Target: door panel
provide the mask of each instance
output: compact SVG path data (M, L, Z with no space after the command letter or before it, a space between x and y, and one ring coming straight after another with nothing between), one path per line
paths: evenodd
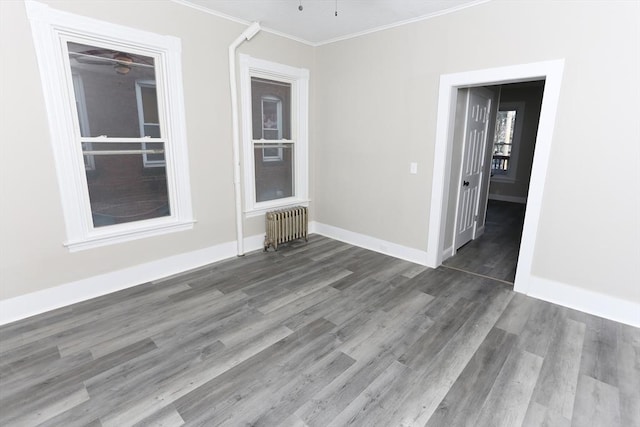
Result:
M480 189L483 181L485 156L489 126L489 120L492 103L492 94L487 90L480 88L471 88L468 93L465 134L463 145L463 154L457 208L456 226L453 246L457 249L475 237L477 226L477 219Z

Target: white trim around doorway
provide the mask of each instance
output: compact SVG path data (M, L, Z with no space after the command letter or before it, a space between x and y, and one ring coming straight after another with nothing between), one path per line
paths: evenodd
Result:
M434 268L442 264L447 213L447 204L445 198L449 191L449 180L452 159L453 131L457 92L459 88L495 85L545 79L544 95L541 109L530 183L525 219L514 287L515 291L528 294L532 281L532 274L531 270L548 163L556 115L564 66L564 59L540 62L442 75L440 80L432 188L432 198L427 245L427 265Z

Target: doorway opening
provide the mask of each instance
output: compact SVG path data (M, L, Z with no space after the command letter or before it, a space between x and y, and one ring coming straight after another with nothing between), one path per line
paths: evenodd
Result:
M440 79L432 187L430 212L427 242L427 266L434 268L440 266L444 258L446 221L451 212L448 208L447 198L452 184L450 178L452 159L454 119L458 88L467 87L490 86L544 79L545 82L531 175L516 275L514 286L515 291L529 294L530 286L533 281L532 268L538 224L540 217L548 162L560 92L564 64L564 60L549 61L443 75Z
M534 152L545 80L525 82L469 89L458 89L458 100L465 99L471 100L480 89L489 96L493 93L496 100L491 112L492 128L486 140L482 157L486 164L483 171L487 176L481 183L475 215L477 222L473 235L464 235L459 219L464 216L463 207L458 202L454 225L450 215L447 219L447 230L454 228L451 236L445 236L445 247L449 247L449 239L452 243L450 249L445 251L443 265L449 267L513 284L515 276ZM452 174L450 180L455 182L457 169L464 171L471 127L467 116L470 110L461 108L463 103L459 102L454 117L455 124L453 142ZM449 195L450 207L455 196L462 201L463 189L470 188L460 186L467 183L465 173L460 173L463 177L456 194L455 185Z
M451 257L445 260L442 265L446 267L500 281L510 285L514 283L524 221L525 205L520 203L506 202L489 199L487 205L484 234L476 239L470 241L464 245Z

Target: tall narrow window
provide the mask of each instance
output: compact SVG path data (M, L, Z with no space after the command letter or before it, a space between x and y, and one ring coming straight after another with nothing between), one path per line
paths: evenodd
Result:
M282 82L252 77L251 81L252 103L252 112L256 203L292 197L294 193L294 151L295 141L291 139L291 83Z
M494 136L491 166L491 176L493 181L507 181L511 182L515 181L518 155L524 115L524 102L511 102L509 103L501 103L497 113Z
M308 71L256 59L245 55L240 55L244 140L244 159L246 210L248 215L258 214L273 207L307 203L308 173L307 145Z
M178 39L127 28L59 11L30 1L26 6L31 21L47 106L68 236L66 244L71 250L83 249L191 228L193 221L191 214L180 67L180 43Z

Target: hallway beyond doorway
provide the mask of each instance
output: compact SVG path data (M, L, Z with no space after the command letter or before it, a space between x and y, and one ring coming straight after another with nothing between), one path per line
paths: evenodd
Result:
M455 255L444 262L442 266L485 276L513 284L514 280L523 226L525 208L524 204L511 203L493 200L489 200L487 210L484 235L475 240L471 241L459 249Z

